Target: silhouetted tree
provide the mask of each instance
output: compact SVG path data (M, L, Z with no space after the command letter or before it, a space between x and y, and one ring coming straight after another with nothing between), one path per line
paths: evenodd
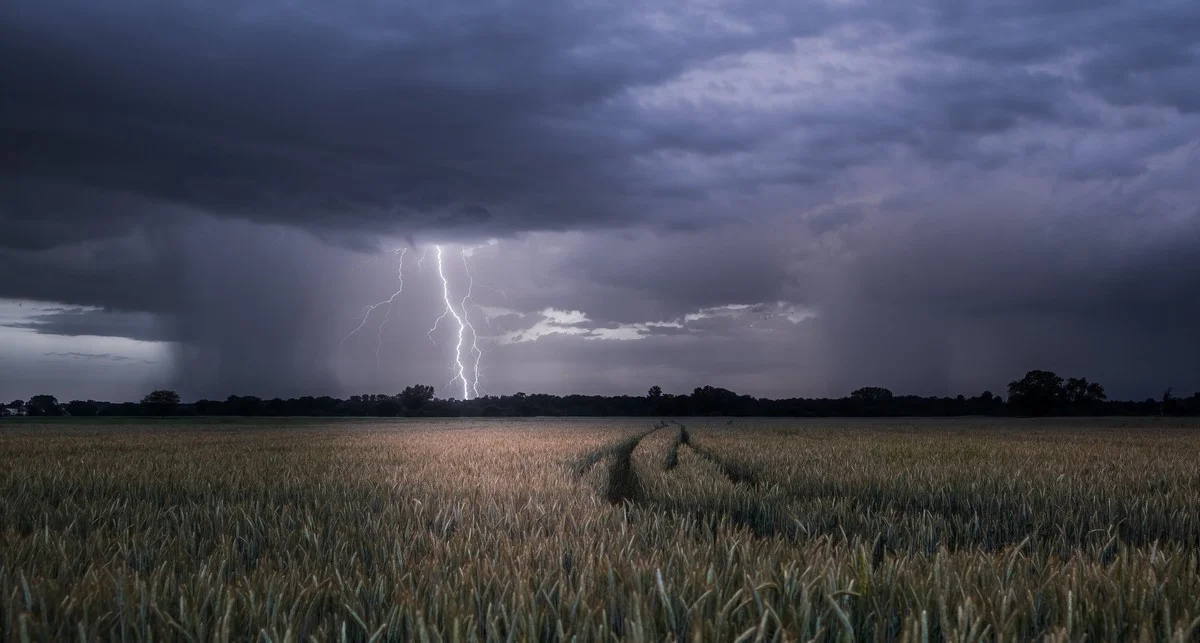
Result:
M199 400L192 404L179 404L177 396L170 398L176 415L291 416L378 416L415 415L431 417L528 416L717 416L830 417L857 415L880 416L939 416L1070 413L1090 413L1108 415L1200 415L1200 392L1188 398L1175 398L1167 389L1161 400L1152 398L1141 401L1107 401L1103 386L1080 377L1065 381L1049 371L1030 371L1021 379L1009 384L1010 405L989 391L973 397L898 396L883 387L862 387L841 398L798 398L778 399L756 398L713 386L696 387L691 394L671 395L654 386L644 395L620 396L525 394L481 396L472 400L436 399L432 386L410 386L398 395L364 394L342 399L325 396L263 401L259 397L230 395L225 401ZM166 413L160 408L151 409L148 395L145 403L72 402L61 406L53 396L37 396L27 403L16 401L9 408L24 408L34 415L61 414L64 407L74 415L97 414L107 416L137 416L149 412Z
M691 397L692 412L704 415L747 415L755 399L748 396L741 396L727 389L709 386L695 388Z
M1065 401L1075 413L1082 413L1093 412L1099 404L1106 400L1106 395L1103 387L1099 383L1090 382L1085 378L1068 378L1064 386Z
M1031 370L1022 379L1011 382L1008 386L1009 404L1019 412L1031 415L1047 415L1059 410L1064 403L1066 395L1063 378L1052 372L1043 370Z
M55 396L49 395L34 395L25 405L27 414L33 416L61 416L63 411Z
M406 387L399 395L400 400L404 407L410 411L418 411L434 398L434 387L427 385L418 385Z
M1082 404L1106 400L1106 395L1102 386L1098 383L1090 382L1085 378L1068 378L1065 385L1065 392L1069 403Z
M171 413L180 404L181 400L179 394L174 391L168 390L157 390L150 393L143 398L141 403L148 413L152 415L165 416Z
M252 416L257 416L262 415L264 410L261 398L254 396L242 396L230 395L225 402L226 413L233 415Z
M124 417L141 416L145 414L145 407L139 403L133 402L125 402L121 403L102 403L97 413L103 416Z
M93 416L97 416L99 409L99 404L91 400L84 401L78 400L72 400L65 405L66 412L72 416L82 417Z
M862 387L851 392L848 400L847 411L855 415L869 416L886 415L890 413L894 397L892 392L888 389L880 387Z
M884 402L893 399L893 393L888 389L880 387L862 387L852 392L850 396L853 400L868 402Z
M280 398L274 398L264 403L264 411L266 415L278 417L288 415L287 410L287 402Z
M662 388L657 385L653 385L647 392L647 401L646 412L653 414L661 414L664 404Z

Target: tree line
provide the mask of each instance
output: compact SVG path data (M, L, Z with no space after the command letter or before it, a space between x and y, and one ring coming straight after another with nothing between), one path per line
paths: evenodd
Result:
M355 395L345 399L326 396L264 399L253 396L232 395L224 400L201 400L184 404L177 393L167 390L153 391L140 402L119 403L73 400L62 404L52 395L37 395L26 401L18 399L0 408L0 415L58 416L175 416L446 417L630 416L896 417L985 415L990 416L1143 416L1147 415L1200 416L1200 391L1184 399L1168 389L1160 397L1137 401L1109 401L1102 385L1083 378L1063 378L1050 371L1034 370L1007 385L1007 399L987 391L972 397L927 397L895 394L883 387L862 387L841 398L757 398L714 386L697 387L689 394L671 394L654 385L644 396L549 395L520 393L464 400L435 398L433 386L411 385L396 395L380 394Z

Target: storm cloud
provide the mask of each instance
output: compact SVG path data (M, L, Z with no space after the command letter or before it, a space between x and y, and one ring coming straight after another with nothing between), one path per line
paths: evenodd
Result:
M431 243L445 244L454 289L466 283L459 247L467 246L490 391L639 393L655 382L673 391L711 383L758 395L840 395L862 384L921 394L978 393L1039 367L1099 379L1118 397L1200 389L1200 193L1200 7L1193 2L1069 1L891 3L853 0L806 3L661 2L626 6L576 2L392 4L109 2L16 0L0 8L0 298L56 303L61 308L4 320L0 331L61 338L116 337L169 345L174 385L187 395L386 392L421 380L448 394L445 336L425 334L439 313L440 285L415 257ZM366 308L395 292L400 246L407 246L405 290L380 333L381 314L350 339ZM109 354L74 344L44 353ZM27 395L20 377L8 376L0 388Z

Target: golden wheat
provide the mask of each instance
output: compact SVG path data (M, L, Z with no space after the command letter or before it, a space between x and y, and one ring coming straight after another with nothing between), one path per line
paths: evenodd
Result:
M836 422L775 421L688 422L689 446L674 423L658 429L641 420L595 421L504 420L201 426L10 425L0 430L0 635L10 641L261 641L921 640L1197 640L1200 626L1200 426L1184 425L952 421Z

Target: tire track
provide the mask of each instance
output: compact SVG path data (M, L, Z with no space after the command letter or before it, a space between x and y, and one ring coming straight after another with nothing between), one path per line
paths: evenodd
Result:
M689 438L687 434L686 429L683 425L679 425L679 429L674 440L669 448L663 463L663 470L669 472L679 465L679 449L681 445L686 443Z
M664 463L664 470L669 471L675 468L678 464L678 450L681 445L685 445L693 450L697 454L717 467L721 474L735 484L757 485L759 481L759 473L757 469L747 464L725 458L697 443L682 423L674 422L679 428L679 436L668 453Z
M585 454L571 466L572 472L576 478L582 478L604 459L610 460L607 475L607 480L604 491L605 498L612 504L621 504L627 501L638 502L643 498L643 487L632 462L632 453L644 438L658 430L666 427L667 423L663 422L654 425L651 429L632 436L615 444L602 446Z

